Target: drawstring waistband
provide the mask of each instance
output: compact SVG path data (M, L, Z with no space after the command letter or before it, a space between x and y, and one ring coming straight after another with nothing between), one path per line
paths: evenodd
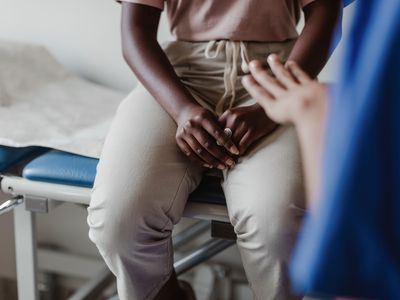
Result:
M236 41L222 40L218 41L212 40L207 45L205 52L205 57L208 59L212 59L217 57L220 53L223 48L225 48L226 62L224 72L224 81L225 91L221 99L217 102L216 109L216 113L219 114L223 113L224 108L225 104L225 100L230 93L231 95L229 106L230 109L233 105L235 100L236 94L236 87L235 89L237 78L237 64L240 54L241 62L241 68L244 73L249 73L249 60L246 46L244 42L240 41ZM210 53L215 50L214 54Z

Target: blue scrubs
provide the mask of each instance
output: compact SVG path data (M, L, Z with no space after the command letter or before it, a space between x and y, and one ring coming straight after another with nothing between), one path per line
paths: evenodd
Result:
M400 299L400 0L362 0L357 3L355 18L342 64L342 70L338 85L332 93L323 166L322 192L320 196L320 205L316 213L307 217L291 265L291 275L296 291L319 295L346 296L387 300Z

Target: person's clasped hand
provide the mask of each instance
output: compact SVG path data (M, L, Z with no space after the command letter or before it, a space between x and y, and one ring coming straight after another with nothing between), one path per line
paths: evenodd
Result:
M229 128L232 133L232 140L238 147L241 155L245 154L249 147L258 141L263 137L271 133L278 125L270 119L265 113L262 107L258 103L253 105L231 108L224 112L219 119L220 124L225 128Z
M233 108L226 111L218 118L210 111L200 106L194 106L182 112L182 116L179 119L176 137L176 142L183 153L191 159L207 168L217 168L221 170L234 167L240 155L244 155L251 145L270 133L277 127L276 123L269 119L260 105L256 104L253 105Z
M221 127L216 116L210 111L198 105L193 106L184 110L178 122L178 127L176 135L176 141L178 146L185 155L207 168L217 168L221 170L235 165L236 156L240 153L238 148L233 142L230 136L225 133Z

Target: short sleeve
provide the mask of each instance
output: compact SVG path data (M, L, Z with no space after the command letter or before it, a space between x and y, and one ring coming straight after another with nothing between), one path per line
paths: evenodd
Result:
M164 0L115 0L120 3L123 2L135 3L140 4L147 5L158 8L162 10L164 9Z
M300 0L301 7L304 7L309 4L317 0Z

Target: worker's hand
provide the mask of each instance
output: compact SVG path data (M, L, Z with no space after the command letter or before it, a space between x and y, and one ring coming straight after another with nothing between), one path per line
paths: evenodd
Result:
M271 133L278 125L270 119L265 113L262 107L258 104L248 106L232 108L224 112L219 121L224 128L229 128L232 132L232 139L235 144L238 145L241 156L246 152L249 147L263 137Z
M225 134L221 128L215 115L208 110L200 106L195 105L183 110L178 120L178 127L176 137L176 142L185 155L206 167L211 168L225 169L227 167L232 167L235 163L235 156L239 154L239 149L235 146L230 137Z
M270 55L268 61L275 78L262 68L261 62L257 61L251 61L250 66L251 74L243 78L243 85L254 98L262 106L269 117L277 123L295 123L303 121L309 116L313 116L317 113L321 113L321 107L325 107L326 93L326 86L312 79L294 62L287 62L286 67L281 63L276 55Z

